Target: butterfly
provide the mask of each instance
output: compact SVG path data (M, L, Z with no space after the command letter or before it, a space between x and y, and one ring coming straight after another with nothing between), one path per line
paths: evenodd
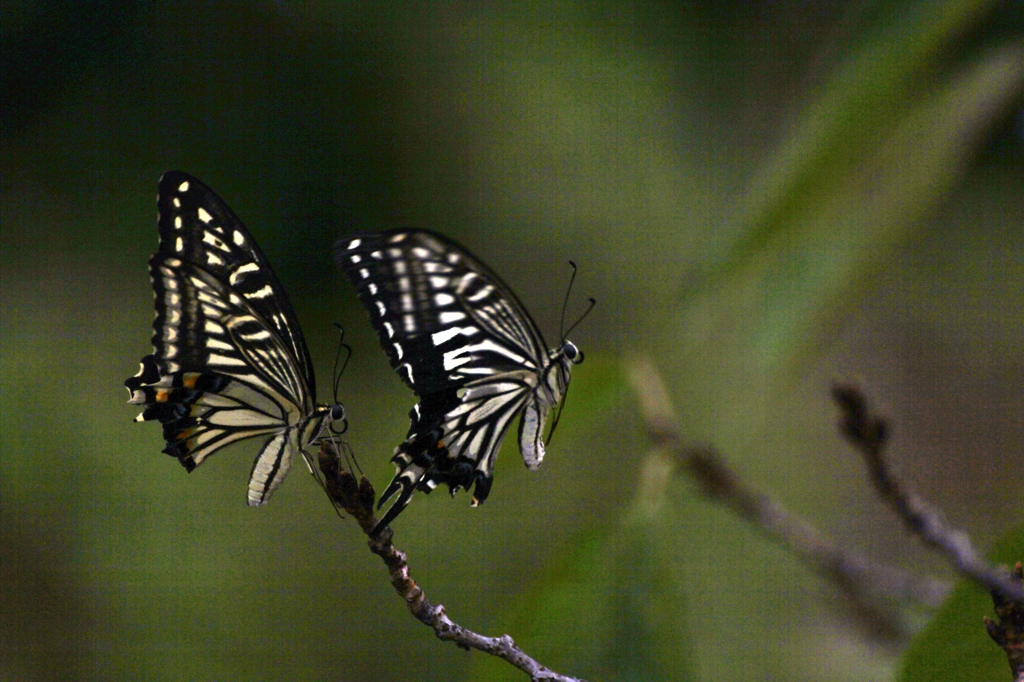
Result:
M155 352L142 358L139 374L124 381L132 403L146 407L135 421L159 420L163 425L164 453L177 458L189 473L217 450L244 438L267 437L251 471L247 497L249 506L263 505L284 480L294 456L321 437L332 424L345 424L345 412L340 402L330 406L314 403L315 382L311 359L295 315L284 290L253 237L222 199L197 179L178 170L163 174L158 189L159 248L149 261L156 311L152 341Z
M410 413L411 424L405 441L397 447L392 459L397 473L377 504L379 508L401 491L377 527L387 526L409 503L415 489L430 493L439 483L446 483L452 493L473 486L473 507L485 501L491 489L495 456L513 419L520 414L519 445L526 467L536 471L545 455L544 431L548 411L560 404L568 388L572 366L583 362L583 353L564 337L556 349L548 349L539 329L515 294L495 273L463 247L439 234L424 230L400 229L379 233L354 234L335 243L335 261L355 286L394 370L420 397Z

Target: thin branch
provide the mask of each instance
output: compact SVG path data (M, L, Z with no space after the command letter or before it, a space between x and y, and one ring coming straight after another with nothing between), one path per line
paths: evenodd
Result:
M990 636L1006 653L1015 682L1024 682L1024 600L1008 600L1000 593L995 590L992 594L998 621L985 616L984 623ZM1024 566L1018 561L1008 578L1017 585L1021 585L1024 580Z
M870 413L863 393L856 386L836 384L832 389L833 397L843 412L840 428L843 434L862 454L868 467L872 482L879 495L893 507L911 531L920 536L926 544L939 550L961 574L973 580L990 591L999 593L1008 601L1024 600L1024 593L1019 582L1014 582L1009 575L989 565L976 550L967 534L947 524L938 510L933 508L896 477L883 453L889 431L884 419Z
M898 568L874 563L858 553L844 549L811 524L792 513L766 495L749 486L727 466L712 448L687 444L677 425L676 418L661 375L649 360L639 359L630 364L629 377L639 401L649 436L654 443L672 453L685 472L695 479L707 495L730 508L773 540L795 554L816 571L837 583L848 596L862 624L876 637L892 640L901 639L904 635L894 623L891 615L873 604L879 596L919 604L932 608L937 607L949 592L949 584L933 578L923 578Z
M406 555L392 544L393 532L388 526L375 533L371 533L377 524L373 507L375 492L368 479L363 475L357 483L354 475L340 466L340 455L332 442L324 441L319 452L319 465L324 477L324 486L332 502L354 517L369 538L369 548L375 554L381 557L388 569L393 587L405 601L411 613L424 624L432 628L439 639L452 642L464 650L475 649L503 659L530 676L532 682L584 682L553 672L520 650L510 636L486 637L460 626L449 618L443 605L432 605L410 574Z

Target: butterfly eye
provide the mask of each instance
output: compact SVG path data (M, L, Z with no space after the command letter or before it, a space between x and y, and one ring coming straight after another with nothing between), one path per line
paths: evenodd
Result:
M562 346L562 354L574 364L580 364L583 360L583 354L571 341L565 341Z
M344 419L345 415L345 411L343 406L339 403L334 405L330 409L330 417L332 421L339 421Z

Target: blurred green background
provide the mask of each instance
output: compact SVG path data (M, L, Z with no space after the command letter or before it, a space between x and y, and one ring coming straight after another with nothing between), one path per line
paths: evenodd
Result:
M856 379L894 420L893 456L903 474L983 547L1021 520L1024 424L1024 4L1018 1L455 3L10 2L2 3L0 506L0 673L3 679L378 679L526 679L506 664L441 643L408 614L353 521L339 521L300 464L268 506L253 511L243 501L256 442L235 445L189 475L164 454L158 426L133 424L122 383L148 351L153 308L145 261L156 245L154 192L163 170L193 172L222 196L256 236L291 296L320 375L320 400L327 400L337 320L356 351L341 384L353 446L378 491L391 479L390 453L404 435L413 397L390 370L353 292L329 261L332 240L350 231L413 225L440 230L465 243L511 283L553 343L571 257L580 264L572 311L593 294L599 306L572 336L589 358L575 371L566 413L540 472L525 471L512 438L505 444L488 504L470 511L467 496L421 495L396 522L396 539L430 598L461 624L487 634L510 633L530 653L559 672L601 680L886 680L899 668L899 648L864 637L836 589L677 477L658 485L622 362L646 353L664 372L686 433L717 446L747 478L848 546L905 568L950 577L944 565L910 539L868 490L859 462L837 438L827 388L832 378Z

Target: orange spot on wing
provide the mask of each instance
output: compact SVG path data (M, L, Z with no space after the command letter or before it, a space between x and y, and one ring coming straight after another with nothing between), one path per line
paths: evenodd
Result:
M155 397L156 402L168 402L170 395L170 391L165 389L157 390Z
M198 379L201 375L200 373L185 373L183 376L183 385L187 388L194 388L196 383Z

